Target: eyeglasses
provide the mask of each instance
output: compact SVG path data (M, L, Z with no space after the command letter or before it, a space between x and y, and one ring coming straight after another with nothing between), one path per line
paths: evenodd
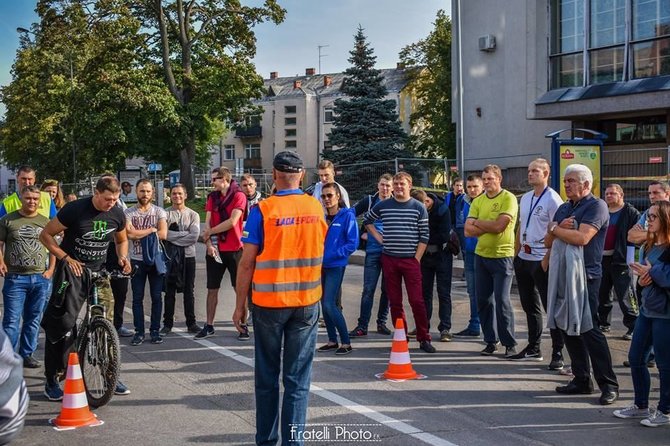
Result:
M328 194L321 194L321 198L324 199L328 198L329 199L334 197L335 195L334 193L330 193Z
M650 221L656 221L658 219L658 215L657 214L649 213L647 215L647 220Z
M212 182L214 182L218 180L222 180L224 178L222 177L212 177Z

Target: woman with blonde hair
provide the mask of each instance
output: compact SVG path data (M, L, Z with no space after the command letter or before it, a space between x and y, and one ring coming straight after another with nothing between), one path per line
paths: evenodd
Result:
M47 179L42 183L41 190L42 191L49 193L55 205L57 210L60 210L64 206L65 202L62 190L58 181L53 179Z

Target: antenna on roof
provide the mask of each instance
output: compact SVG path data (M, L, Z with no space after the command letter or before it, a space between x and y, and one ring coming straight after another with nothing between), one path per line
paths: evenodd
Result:
M318 74L321 74L321 58L324 57L329 56L326 54L322 54L321 51L322 48L329 47L329 45L318 45Z

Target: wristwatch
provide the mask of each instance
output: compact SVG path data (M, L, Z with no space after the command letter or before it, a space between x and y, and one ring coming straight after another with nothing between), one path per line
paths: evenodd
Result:
M559 224L555 224L551 226L549 230L549 233L553 234L555 230L558 225Z

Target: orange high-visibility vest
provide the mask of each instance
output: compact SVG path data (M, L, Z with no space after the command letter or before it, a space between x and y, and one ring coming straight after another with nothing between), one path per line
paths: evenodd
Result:
M252 282L252 301L255 305L272 308L299 307L310 305L321 300L321 269L327 225L324 218L324 211L320 203L314 198L307 195L289 194L270 197L258 203L263 219L263 249L257 257Z

